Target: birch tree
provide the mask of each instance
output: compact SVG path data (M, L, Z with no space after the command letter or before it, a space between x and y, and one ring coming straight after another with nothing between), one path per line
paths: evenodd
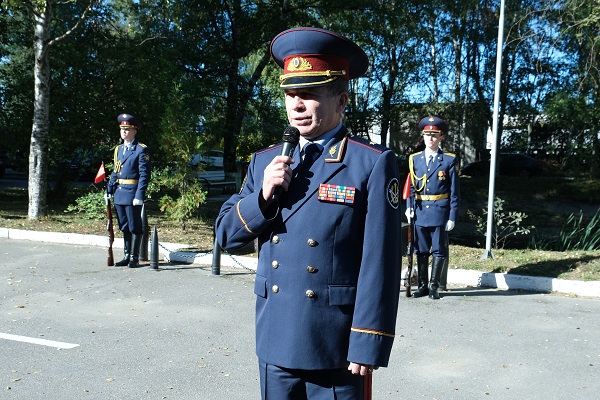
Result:
M73 0L13 0L8 2L9 10L13 12L27 12L32 18L34 25L33 38L34 60L34 95L33 120L30 145L29 160L29 189L28 219L35 220L47 215L47 181L49 158L49 118L51 70L49 62L49 53L52 47L69 36L84 22L96 0L90 0L73 26L66 29L59 34L53 34L53 28L59 29L54 22L54 15L55 7L75 7L77 2Z

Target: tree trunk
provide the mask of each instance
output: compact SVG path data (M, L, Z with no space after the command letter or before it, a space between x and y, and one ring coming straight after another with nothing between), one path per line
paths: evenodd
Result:
M50 72L48 57L48 44L50 16L49 5L44 13L34 14L35 27L34 40L34 54L35 58L34 69L34 100L33 123L30 146L29 163L29 194L28 219L35 220L47 215L47 186L48 164L48 148Z

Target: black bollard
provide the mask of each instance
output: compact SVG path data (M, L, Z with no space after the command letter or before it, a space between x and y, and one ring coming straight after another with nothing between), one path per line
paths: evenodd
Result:
M145 205L145 201L142 207L142 211L141 215L142 219L142 228L143 232L142 234L142 238L139 256L140 260L147 261L148 259L148 248L149 232L148 219L146 210Z
M212 274L215 275L220 275L221 252L221 249L216 239L215 239L213 251L212 266Z
M149 269L151 269L158 270L159 258L159 249L158 236L156 226L154 226L151 243L151 251L150 264Z

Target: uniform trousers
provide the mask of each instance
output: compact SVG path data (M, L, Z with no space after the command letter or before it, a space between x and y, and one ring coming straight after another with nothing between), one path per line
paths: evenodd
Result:
M449 249L448 248L448 233L445 229L445 226L431 226L429 227L416 225L415 229L414 248L417 255L421 254L426 255L430 254L435 257L444 258L448 256Z
M260 380L262 400L359 400L363 399L364 376L354 375L346 369L316 370L305 370L282 368L259 360Z
M143 234L142 219L142 205L137 206L129 205L119 205L115 204L115 208L117 213L117 220L119 225L119 229L123 232L127 232L128 231L135 234Z

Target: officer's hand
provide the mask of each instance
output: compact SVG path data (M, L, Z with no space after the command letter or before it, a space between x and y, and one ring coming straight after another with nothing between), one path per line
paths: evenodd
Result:
M105 193L104 196L105 201L107 201L111 199L112 197L112 195L107 193Z
M292 178L292 170L290 166L294 161L291 157L285 156L276 156L265 169L263 178L262 195L265 201L270 201L275 191L275 188L281 186L284 191L287 191Z
M407 208L405 212L405 215L409 223L414 216L414 209L412 208Z
M455 222L451 220L448 220L446 224L445 230L447 231L451 231L455 226Z
M366 376L364 375L372 374L374 370L376 370L380 367L355 363L354 362L350 362L348 369L353 375L359 375Z
M136 199L133 200L133 206L138 206L143 205L143 201L136 198Z

